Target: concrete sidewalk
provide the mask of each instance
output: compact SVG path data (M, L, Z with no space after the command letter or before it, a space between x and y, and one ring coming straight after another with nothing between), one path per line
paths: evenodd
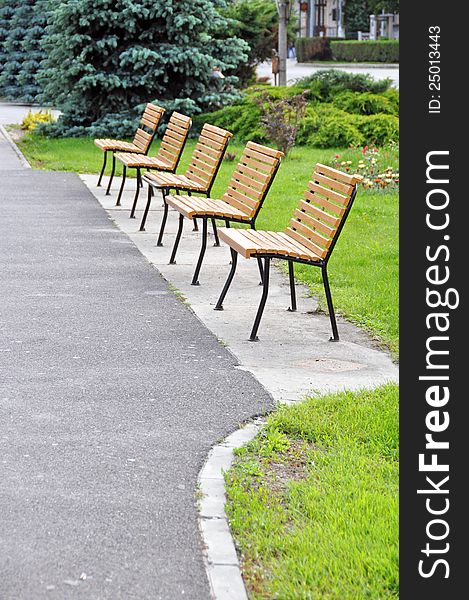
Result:
M5 600L91 600L208 599L210 595L197 519L195 491L198 474L211 446L247 419L273 407L271 397L250 373L237 368L237 362L188 308L177 299L156 269L148 263L128 237L119 231L76 175L33 171L18 167L11 149L2 143L0 161L14 169L1 171L0 202L2 218L0 241L1 280L0 327L0 411L2 424L0 474L0 599Z

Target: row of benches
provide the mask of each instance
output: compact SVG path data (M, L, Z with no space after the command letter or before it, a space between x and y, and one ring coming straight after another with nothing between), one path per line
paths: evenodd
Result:
M148 183L148 196L140 227L143 232L155 189L160 190L163 196L164 210L157 245L162 245L169 206L179 212L179 225L170 260L174 264L181 237L185 218L193 220L197 230L197 219L202 220L202 244L192 280L192 285L199 285L199 275L207 245L208 221L212 224L216 246L221 238L230 248L232 261L229 275L214 310L223 310L223 303L236 271L238 255L257 259L263 290L261 299L250 337L255 342L268 294L270 265L272 259L282 259L288 262L292 312L296 310L296 300L294 280L294 263L303 263L321 268L332 329L331 341L338 341L339 337L327 271L328 262L353 203L361 176L347 174L322 164L317 164L303 196L293 214L289 225L284 232L256 231L255 224L257 216L278 170L283 153L263 145L248 142L223 196L219 199L210 198L211 190L232 134L228 131L209 124L204 124L192 155L189 166L184 174L175 174L191 125L191 118L176 112L172 114L155 158L147 155L165 109L148 103L132 143L109 139L98 139L94 142L104 153L103 165L98 182L99 187L105 170L108 153L112 153L112 170L106 193L109 195L117 159L123 164L123 177L116 203L120 205L128 168L137 169L137 187L130 215L134 217L140 191L144 182ZM230 228L231 222L249 225L246 229ZM216 220L225 222L225 227L217 228Z

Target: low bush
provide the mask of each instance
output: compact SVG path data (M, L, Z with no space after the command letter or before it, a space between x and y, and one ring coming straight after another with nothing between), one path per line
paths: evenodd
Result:
M335 69L324 69L306 77L298 79L295 84L297 88L310 89L312 97L327 101L340 92L348 90L356 92L368 92L376 94L380 94L389 90L392 82L389 78L379 80L375 80L370 74L356 74Z
M384 95L369 93L371 92L356 93L358 92L345 91L334 97L332 101L335 106L349 113L365 115L374 115L380 113L398 115L398 109L393 101Z
M32 112L30 109L27 114L23 119L20 126L22 130L32 132L38 125L45 124L54 123L55 119L49 110L40 110L37 112Z
M356 124L364 139L368 143L372 143L381 146L391 142L397 142L399 138L399 120L395 115L378 114L365 117L359 117Z
M263 115L262 104L289 103L294 96L304 95L308 101L308 105L298 121L296 143L313 145L319 148L360 146L366 143L381 145L398 140L399 128L398 114L399 110L399 95L397 91L389 88L389 80L376 81L369 75L355 74L334 70L322 70L290 87L258 86L249 88L241 101L212 113L208 113L194 117L193 135L197 133L206 121L229 130L240 140L274 144L279 144L272 131L268 132L262 122Z
M393 40L365 41L347 40L341 41L330 41L330 47L333 60L345 62L372 62L395 63L399 63L399 40Z

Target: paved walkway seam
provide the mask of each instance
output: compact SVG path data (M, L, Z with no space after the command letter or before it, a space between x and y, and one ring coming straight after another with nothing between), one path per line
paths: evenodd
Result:
M225 510L226 496L224 481L224 474L231 467L234 457L234 451L253 439L259 431L265 420L261 418L257 418L237 430L212 448L198 478L200 499L198 508L199 518L199 526L204 546L204 558L212 594L213 600L247 600L248 596L244 584L234 542Z

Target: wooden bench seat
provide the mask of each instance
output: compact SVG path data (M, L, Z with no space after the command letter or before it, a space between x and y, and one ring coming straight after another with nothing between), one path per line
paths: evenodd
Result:
M248 221L249 217L240 210L235 208L231 205L221 200L216 200L209 198L193 196L167 196L167 201L168 205L175 209L189 219L192 219L202 213L209 217L220 219L238 219L241 221Z
M352 206L357 190L357 185L362 179L360 175L351 175L318 163L302 199L295 210L288 226L284 232L240 230L225 228L219 229L219 237L229 245L232 256L232 266L226 282L215 308L217 310L223 310L223 302L235 274L238 254L246 258L256 258L263 261L262 275L263 293L251 334L250 340L255 341L268 294L270 262L272 258L288 260L291 300L291 311L296 310L296 301L293 266L295 262L316 266L321 268L333 335L332 341L339 341L338 331L327 274L327 264Z
M202 237L202 245L192 281L193 286L199 284L198 278L206 248L207 236L207 219L211 220L216 233L215 219L224 220L227 227L231 222L246 223L254 230L257 216L279 167L283 153L277 150L248 141L239 162L221 199L214 199L179 195L166 197L166 203L180 213L179 226L172 253L170 263L175 263L176 254L182 233L184 218L193 219L202 219L203 226Z
M192 119L182 114L175 111L171 115L161 142L161 144L156 156L152 157L141 153L116 153L116 159L120 161L123 165L123 175L121 185L116 202L116 206L120 205L125 185L128 168L135 168L137 172L137 186L131 210L130 217L134 217L140 190L143 184L141 174L142 169L149 171L156 171L170 173L174 173L179 163L192 123Z
M145 108L140 121L140 125L135 133L133 141L129 142L107 138L94 140L95 145L104 152L104 156L103 163L97 185L99 188L106 168L107 158L108 152L112 152L112 170L105 195L109 195L112 182L115 173L116 157L116 152L130 152L136 154L147 154L149 150L162 116L165 111L165 109L149 102Z

